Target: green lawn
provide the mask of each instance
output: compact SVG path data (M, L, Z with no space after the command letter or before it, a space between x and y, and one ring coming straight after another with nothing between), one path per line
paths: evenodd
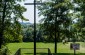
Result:
M11 52L12 53L14 54L19 48L33 48L34 47L33 42L29 42L23 43L25 42L21 43L11 43L7 44L7 45ZM71 50L70 49L70 43L63 45L65 44L59 43L58 44L58 55L73 55L73 52L75 51ZM44 43L38 42L37 44L37 48L50 48L52 54L53 53L54 55L54 43ZM85 54L82 53L85 53L85 43L81 42L80 43L80 50L78 50L76 51L77 55L85 55ZM30 55L28 53L33 53L33 49L22 49L21 52L26 54L23 55ZM47 53L48 52L47 49L37 49L37 53L42 52L43 53ZM32 55L34 54L30 54ZM81 53L83 54L80 54Z

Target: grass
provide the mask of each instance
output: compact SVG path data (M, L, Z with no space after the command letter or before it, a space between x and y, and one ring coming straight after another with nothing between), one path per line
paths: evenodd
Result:
M29 42L23 43L25 42L21 43L8 43L7 45L13 55L19 48L33 48L34 46L33 42ZM70 43L63 45L65 44L59 43L58 44L58 55L73 55L73 52L75 51L71 50L70 49ZM39 42L35 45L37 45L37 48L50 48L52 54L53 53L54 55L54 45L55 47L54 43L45 43ZM80 43L81 47L79 48L81 49L76 51L77 55L81 55L85 55L84 52L85 54L85 43L81 42ZM33 55L33 49L28 50L30 49L22 49L21 51L23 55L30 55L28 54L29 52L30 54L31 55ZM37 49L37 53L39 53L37 55L40 53L38 52L43 52L43 55L45 55L45 53L47 53L47 49L42 49L44 50L40 49ZM82 53L83 54L81 54L81 53ZM41 55L42 55L42 54L41 53ZM48 54L46 54L46 55L47 55Z

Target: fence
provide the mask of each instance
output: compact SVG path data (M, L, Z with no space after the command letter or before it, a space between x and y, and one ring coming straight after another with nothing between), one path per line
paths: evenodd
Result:
M21 55L21 48L19 48L14 55Z
M34 48L19 48L14 55L34 55ZM51 52L49 48L36 48L36 55L51 55Z

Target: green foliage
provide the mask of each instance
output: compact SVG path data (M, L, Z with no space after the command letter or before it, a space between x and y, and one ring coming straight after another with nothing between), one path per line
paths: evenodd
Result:
M23 26L22 24L22 29L23 41L26 42L30 41L33 42L34 40L33 36L34 38L34 26L33 28L34 25L33 24L29 25L28 24L26 25L25 23ZM36 32L36 39L38 42L43 41L44 41L43 38L42 34L42 30L40 28L40 24L36 24L37 27Z
M50 0L45 2L44 1L45 5L38 6L38 8L40 12L39 11L39 16L43 16L42 15L45 17L40 20L41 24L41 28L43 31L43 37L44 35L46 40L46 38L49 39L51 38L51 40L48 41L52 41L53 38L54 39L55 30L55 26L57 29L56 30L56 34L58 35L58 32L60 36L56 36L58 37L58 41L59 39L60 41L65 38L71 39L69 38L76 39L75 41L83 41L83 38L85 38L84 36L85 34L83 33L85 33L83 29L85 28L85 1L83 0Z
M58 32L59 32L59 35L60 33L63 33L64 36L64 38L66 35L65 33L68 33L70 31L68 30L69 29L69 26L73 22L71 21L71 16L68 16L69 15L69 10L70 10L70 8L74 7L72 5L71 2L69 0L64 0L63 2L62 0L49 0L48 2L44 2L45 3L45 5L38 6L38 8L40 12L39 13L40 15L43 15L44 17L43 19L41 19L41 23L43 23L41 24L41 29L43 30L44 33L44 35L47 35L49 40L51 38L51 40L48 41L53 41L54 40L55 28L56 28L56 33L58 35ZM60 38L63 39L61 38L62 36L60 37L60 36L57 36L57 38L60 40ZM67 5L70 5L70 6L67 6ZM65 31L68 31L68 32ZM64 29L64 30L63 29ZM65 35L64 34L65 34Z
M0 50L0 55L11 55L11 51L9 50L7 46L2 46L2 48Z
M33 25L30 25L26 24L28 25L25 24L23 25L22 26L22 30L23 40L24 42L33 41L34 40L33 37L34 33L33 35L34 32L33 31L33 28L34 30Z
M25 8L16 2L20 2L25 0L6 0L6 5L5 9L6 7L5 11L6 9L4 16L5 14L4 18L2 18L3 14L3 11L2 14L0 16L0 26L1 24L0 29L0 34L2 34L3 38L3 41L4 43L9 42L22 42L22 37L23 39L21 32L21 24L19 22L20 18L22 20L26 20L27 22L27 19L23 16L23 12L27 11L26 10L26 8ZM5 0L4 1L0 0L0 10L1 8L0 12L1 10L2 12L5 5L3 2L5 2ZM0 37L1 37L2 36L0 36Z

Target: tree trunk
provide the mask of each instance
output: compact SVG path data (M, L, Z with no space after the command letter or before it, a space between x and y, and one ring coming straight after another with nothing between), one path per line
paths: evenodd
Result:
M1 50L2 41L3 43L2 33L0 33L0 48Z
M1 48L2 43L3 45L3 35L4 31L3 33L4 29L4 23L5 17L6 5L6 0L4 0L4 6L3 11L2 22L0 35L0 50Z

